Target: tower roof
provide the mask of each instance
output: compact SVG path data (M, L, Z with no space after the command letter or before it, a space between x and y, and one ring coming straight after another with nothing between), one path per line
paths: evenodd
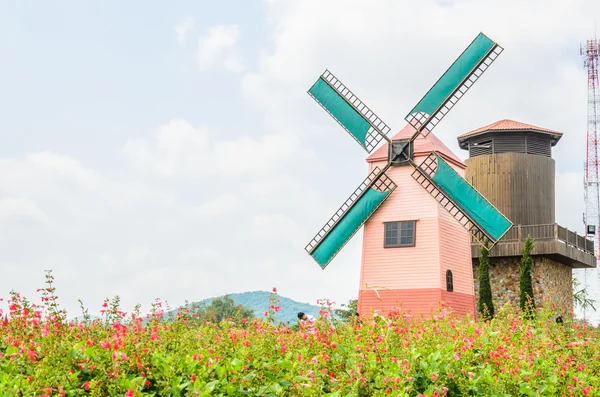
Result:
M466 165L436 136L432 132L426 137L419 135L413 142L414 146L413 151L415 157L426 156L435 151L439 154L446 160L466 169ZM367 162L374 162L388 159L388 144L386 143L367 157ZM397 139L408 138L412 136L416 130L408 123L404 128L391 138L393 140Z
M513 132L518 131L529 132L533 132L550 135L552 139L552 146L556 145L556 144L563 134L564 133L553 130L524 123L508 119L504 119L469 132L464 133L458 136L458 141L462 148L463 142L475 136L491 132Z

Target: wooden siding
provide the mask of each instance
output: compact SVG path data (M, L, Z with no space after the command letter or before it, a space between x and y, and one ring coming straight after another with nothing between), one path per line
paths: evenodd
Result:
M358 311L361 318L370 317L374 313L385 316L391 311L395 309L400 309L405 313L409 313L414 316L417 315L422 315L426 317L435 312L441 307L442 302L451 309L451 311L459 315L474 314L476 302L474 294L465 294L457 292L448 292L443 290L432 288L434 289L414 289L392 290L361 290L359 293L359 300Z
M536 241L531 255L543 255L551 258L558 262L574 268L592 268L596 267L596 257L589 253L560 241L556 240L543 240ZM490 252L490 257L502 257L521 256L524 243L521 241L510 241L506 242L500 241L494 246ZM472 244L471 249L471 254L474 259L480 257L480 246L477 244Z
M411 177L412 167L408 166L390 167L386 174L397 183L398 187L365 224L363 236L363 261L361 272L360 288L375 286L383 286L390 289L417 288L440 288L438 260L438 203ZM414 247L384 248L384 222L401 221L406 220L416 220L416 238ZM376 165L383 167L384 163L370 163L371 168Z
M504 153L509 152L522 153L526 153L526 137L522 134L503 133L499 134L491 134L493 143L492 147L493 149L493 153Z
M548 135L529 132L502 132L492 132L476 136L468 140L469 157L510 152L515 153L531 154L548 157L551 157L552 138Z
M409 312L412 314L423 314L428 315L440 306L441 299L441 290L437 288L422 288L418 289L372 290L360 290L358 310L361 317L370 316L375 312L381 315L385 315L390 311L397 308L401 308L403 312Z
M526 152L529 154L541 155L544 156L551 157L551 137L546 135L531 135L527 137L527 147Z
M466 160L467 167L465 175L467 180L484 196L515 224L531 225L536 224L550 224L555 222L555 161L549 157L531 155L520 153L501 153L499 154L477 156Z
M441 284L441 289L446 291L446 271L451 269L453 276L453 293L474 294L474 289L472 269L472 259L470 249L470 235L467 230L463 227L444 209L440 208L439 215L439 229L440 271L439 275Z
M442 301L446 304L457 314L461 314L463 315L468 313L474 315L476 310L476 301L474 293L467 294L456 292L450 292L442 290L441 293L441 297ZM473 277L471 271L471 284L473 285L472 279Z

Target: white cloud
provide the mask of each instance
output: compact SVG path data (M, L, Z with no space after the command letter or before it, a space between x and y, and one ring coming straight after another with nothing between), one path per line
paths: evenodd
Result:
M201 126L196 128L184 120L173 120L166 124L159 126L150 139L143 139L126 142L124 152L134 167L141 172L152 172L164 176L172 176L176 174L183 174L203 172L208 169L211 165L205 155L209 147L209 139L207 127Z
M207 201L199 205L190 207L185 210L185 213L195 216L202 217L216 217L234 213L241 209L243 202L237 195L229 194L220 194L213 200Z
M21 221L39 223L44 223L48 222L48 216L41 210L37 206L33 201L26 199L10 197L0 198L0 223L17 222Z
M193 30L195 25L193 17L188 17L173 27L176 33L177 41L179 46L183 46L186 40L188 33Z
M285 215L277 213L272 213L266 214L262 213L254 216L253 219L254 237L272 244L278 244L285 243L292 249L296 248L300 249L304 246L302 243L302 237L299 232L299 228L295 221Z
M195 127L184 120L174 120L160 126L149 138L127 142L124 148L124 152L130 162L137 171L166 177L181 178L202 178L216 176L241 177L251 175L262 177L278 172L278 168L295 160L311 158L312 152L299 145L295 137L276 134L268 134L259 138L241 137L231 140L217 140L211 137L210 131L204 126Z
M208 29L207 33L199 38L196 58L200 67L204 69L208 69L220 64L227 70L234 72L241 72L245 69L243 60L237 49L237 44L239 36L239 27L236 25L227 26L219 25Z
M556 221L560 224L579 233L583 233L583 213L585 212L584 195L583 172L558 172L555 177L556 191L556 208Z

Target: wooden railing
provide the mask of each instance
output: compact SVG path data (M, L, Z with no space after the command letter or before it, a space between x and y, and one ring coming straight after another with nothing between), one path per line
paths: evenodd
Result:
M545 224L541 225L514 225L504 236L499 243L506 242L524 241L529 234L535 240L545 240L560 241L568 245L584 251L593 255L594 253L594 242L584 237L557 224Z

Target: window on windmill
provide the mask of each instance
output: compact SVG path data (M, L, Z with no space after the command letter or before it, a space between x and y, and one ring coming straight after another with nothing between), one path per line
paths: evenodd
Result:
M447 270L446 275L446 288L448 292L453 292L453 275L451 270Z
M385 225L384 244L384 248L403 247L411 247L415 246L416 222L414 221L400 221L398 222L387 222L383 224Z

